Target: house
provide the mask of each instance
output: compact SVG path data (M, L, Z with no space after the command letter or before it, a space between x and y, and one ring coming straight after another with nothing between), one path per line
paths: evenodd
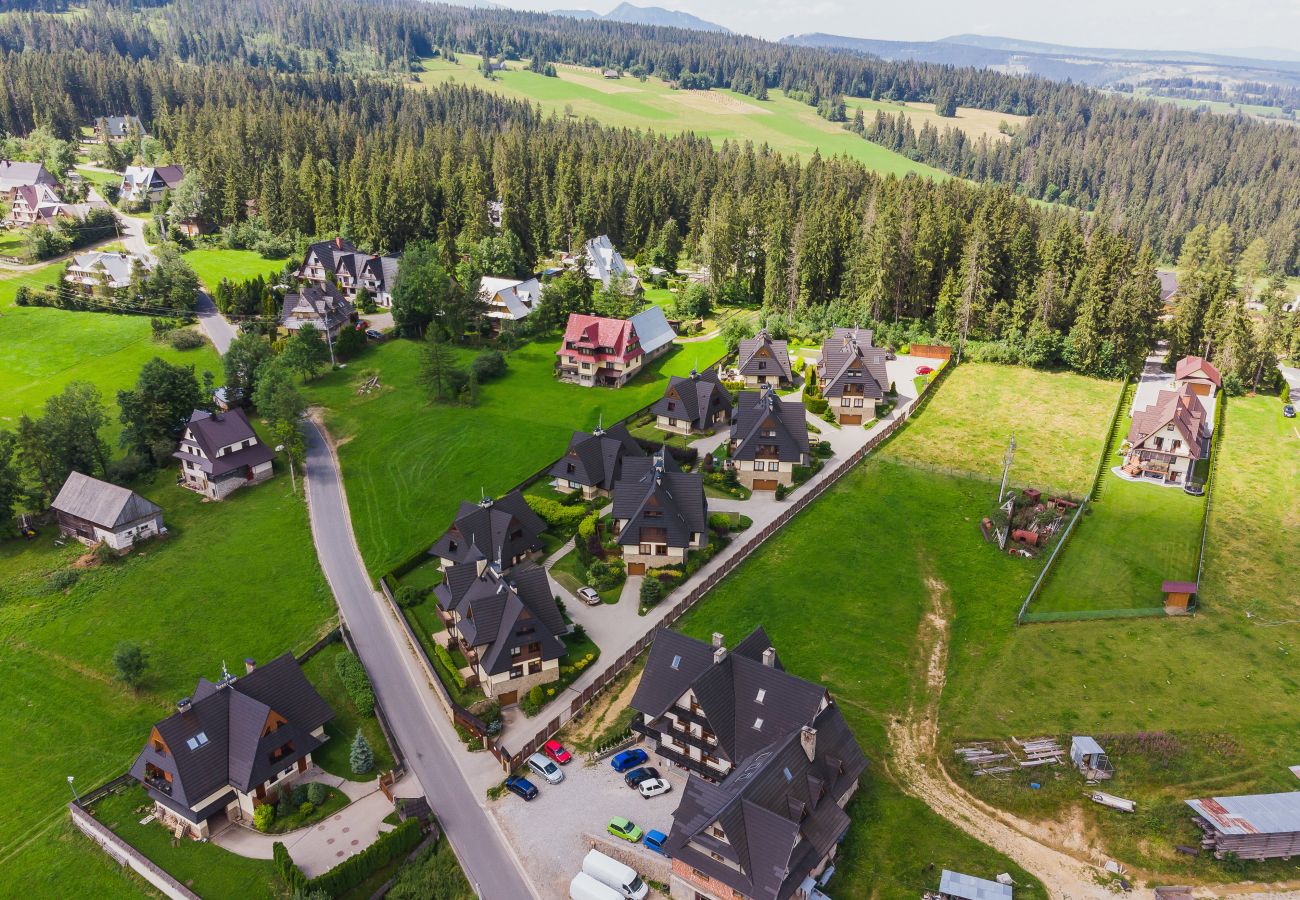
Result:
M1113 775L1113 768L1104 750L1092 736L1072 735L1070 754L1072 762L1080 773L1089 781L1110 779Z
M476 504L462 502L453 523L430 549L429 554L439 558L444 573L450 566L468 561L476 552L484 555L506 571L524 559L535 557L543 547L540 538L546 527L542 519L529 507L522 494L516 488L496 501L487 496Z
M175 712L155 725L128 773L146 788L158 819L178 836L205 839L225 821L251 822L256 806L275 800L312 766L312 754L326 741L325 726L335 714L304 674L292 654L287 653L259 667L250 659L245 659L245 674L237 678L225 671L215 683L201 677L192 696L178 701Z
M127 549L136 543L165 532L162 511L160 507L131 490L96 479L74 470L68 476L52 505L61 534L91 546L101 542L116 550Z
M177 189L184 177L184 168L179 165L157 167L149 166L129 166L125 171L119 191L119 201L126 203L155 203L161 201L164 191Z
M1156 479L1168 484L1186 484L1193 472L1196 461L1208 458L1210 447L1210 430L1205 409L1189 383L1173 391L1160 391L1152 404L1134 413L1127 439L1128 448L1121 471L1130 476Z
M574 313L568 319L561 348L557 352L557 373L561 379L584 386L601 386L620 387L640 370L645 360L638 336L630 320L617 319Z
M851 822L843 809L854 794L868 761L826 688L785 672L764 630L759 627L729 652L716 632L710 644L664 629L657 633L631 704L636 714L631 728L647 738L658 757L689 770L688 780L675 811L666 849L672 861L671 895L676 898L809 898Z
M16 189L22 186L43 184L57 190L60 182L39 163L4 160L0 160L0 199L12 200Z
M210 413L195 409L188 423L178 449L173 456L182 462L178 484L216 500L221 500L240 487L265 481L273 475L274 449L261 442L242 409L236 408L227 412Z
M111 252L92 251L74 255L68 265L63 280L90 293L96 287L117 290L129 287L136 269L147 269L146 265L141 259L125 252Z
M731 431L728 464L734 467L741 483L753 490L775 490L779 484L792 485L794 465L809 465L810 453L805 407L799 399L781 400L770 385L765 385L759 392L743 391L738 396Z
M652 408L657 428L683 434L711 431L715 425L730 421L733 405L730 393L720 382L717 368L700 373L693 369L688 377L671 376L663 397Z
M829 339L824 342L818 366L818 375L822 396L826 398L840 425L860 425L876 417L876 407L891 387L886 365L886 349L872 346L873 332L868 330L836 328Z
M706 547L708 543L708 514L701 473L683 473L663 447L651 457L624 459L622 475L614 487L612 514L615 535L622 552L628 575L644 575L648 568L657 568L684 563L690 550Z
M1179 286L1179 281L1177 273L1173 271L1157 271L1156 274L1160 284L1160 299L1163 304L1168 304L1173 302L1177 294Z
M1203 831L1201 848L1212 851L1216 859L1224 859L1228 853L1241 860L1284 859L1300 856L1300 792L1206 798L1185 801L1195 814L1195 822Z
M519 321L527 317L537 308L542 292L541 284L536 277L524 280L490 277L482 277L480 281L479 296L486 309L484 316L489 319L494 332L499 332L504 321Z
M490 200L486 202L486 211L489 224L494 228L498 230L502 228L504 220L504 203L500 200Z
M1222 379L1218 369L1202 357L1188 356L1178 361L1175 368L1175 388L1180 389L1186 386L1189 391L1195 395L1213 398L1222 387Z
M505 706L515 703L535 686L559 680L559 660L567 652L561 637L567 629L545 570L530 561L518 565L507 574L473 547L467 560L447 567L444 580L433 591L449 636L463 653L475 679L486 695Z
M643 364L651 361L667 352L671 347L677 335L669 323L662 308L656 305L652 305L633 315L630 320L640 343L644 355Z
M323 336L334 339L344 327L351 327L356 317L355 308L330 282L319 284L304 284L295 292L287 293L284 298L281 321L282 326L292 334L310 322Z
M789 387L793 380L787 341L772 339L764 328L754 337L740 341L738 349L738 370L744 381L746 387L759 387L765 384L772 384L782 387Z
M117 142L125 140L131 137L133 133L141 137L147 136L140 119L135 116L108 116L97 119L94 125L95 140L99 143Z
M599 281L603 287L608 288L613 281L619 278L624 279L625 288L630 292L642 291L641 283L631 271L607 235L601 235L585 242L584 249L586 260L586 272L589 278Z
M52 186L42 183L18 186L13 191L13 199L6 223L15 227L21 227L35 224L52 225L57 218L70 215Z
M331 281L347 300L354 302L363 287L378 306L387 308L392 306L392 290L396 280L400 261L398 257L361 253L354 245L339 236L332 240L314 243L309 246L303 262L295 276L324 289Z
M1013 890L1011 885L954 872L942 869L938 895L941 900L1012 900Z
M548 473L553 479L551 484L560 493L569 493L580 490L586 499L602 496L610 496L621 474L624 459L646 457L645 452L622 424L613 426L607 430L599 425L592 433L574 431L565 454L551 468Z

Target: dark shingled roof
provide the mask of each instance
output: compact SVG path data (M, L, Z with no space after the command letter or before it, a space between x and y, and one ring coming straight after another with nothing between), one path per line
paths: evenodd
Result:
M287 325L294 317L295 311L305 313L306 319L322 330L331 330L345 323L355 311L355 307L329 281L322 284L311 283L302 285L294 292L286 293L283 303L281 322Z
M792 380L792 371L788 353L787 340L773 340L764 328L755 337L740 341L738 349L738 369L742 376L775 375L787 381ZM768 364L760 369L763 362Z
M193 411L187 427L187 431L173 457L183 461L192 461L211 477L217 478L245 467L253 467L272 460L276 454L271 447L261 442L242 409L237 407L228 411L214 413L198 410ZM251 440L255 441L252 445L218 456L218 452L221 448Z
M645 457L645 452L631 436L626 427L620 424L606 430L598 428L594 433L575 431L572 436L567 451L551 468L548 473L552 477L590 487L608 491L612 490L621 473L623 461L628 458Z
M507 568L515 558L541 547L540 536L545 529L545 523L528 505L521 492L516 489L497 500L486 499L477 504L462 501L455 519L450 527L429 550L430 554L454 563L469 560L474 547L491 560L500 560Z
M618 537L619 545L641 544L642 529L658 529L665 532L667 546L682 548L689 546L692 534L703 534L707 528L707 502L704 495L702 475L698 473L683 473L664 447L653 456L629 459L624 462L622 477L614 487L612 517L624 522Z
M74 470L69 475L52 505L53 509L73 517L84 520L113 532L134 522L162 513L161 507L129 489L98 480Z
M832 398L842 397L846 385L862 385L864 396L882 400L889 387L885 349L872 346L873 331L867 330L837 328L824 343L819 368L819 376L822 382L823 397Z
M741 392L738 397L731 433L732 449L730 455L732 459L754 460L762 449L775 449L777 456L764 455L764 458L776 458L782 461L806 464L809 452L809 441L806 423L806 412L803 403L799 399L783 400L765 385L762 391Z
M557 659L565 654L565 646L559 636L567 630L544 569L531 562L523 562L505 576L495 564L487 562L481 553L472 553L471 558L448 568L445 580L435 588L435 596L441 609L456 612L459 617L456 628L471 647L479 648L480 663L490 676L504 673L511 668L511 649L539 641L543 660Z
M196 817L192 806L227 786L247 794L322 745L311 733L335 717L333 711L307 679L291 653L287 653L243 676L216 683L200 678L189 709L174 713L154 726L167 751L156 750L150 737L129 772L144 783L146 763L172 775L170 794L149 786L151 793L195 822L207 817L201 809ZM270 753L292 741L292 751L272 761ZM283 720L274 730L264 734L270 720Z
M687 377L671 376L664 395L651 410L652 414L688 421L690 428L702 431L718 412L723 410L730 411L733 405L730 394L721 384L716 368L700 373L694 371Z

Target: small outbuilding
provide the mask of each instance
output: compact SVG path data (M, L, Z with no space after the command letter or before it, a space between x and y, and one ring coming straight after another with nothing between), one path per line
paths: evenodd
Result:
M1083 776L1089 780L1103 780L1112 778L1114 770L1105 752L1095 739L1090 736L1072 736L1070 756L1073 763Z
M160 507L131 490L96 479L74 470L68 477L52 505L61 534L91 545L102 542L116 550L127 549L137 542L164 532L162 511Z
M939 893L940 900L1012 900L1013 895L1012 886L944 869L941 874Z
M1223 859L1229 852L1242 861L1300 857L1300 792L1281 793L1208 798L1185 801L1195 814L1195 822L1203 830L1202 848L1213 852L1216 859Z
M1193 599L1197 592L1198 586L1197 582L1177 581L1163 581L1160 589L1166 595L1165 606L1166 611L1171 614L1186 614Z

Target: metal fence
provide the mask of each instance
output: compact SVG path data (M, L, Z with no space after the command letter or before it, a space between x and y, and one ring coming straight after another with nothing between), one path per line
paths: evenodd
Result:
M200 900L199 896L173 877L96 819L80 805L69 802L68 807L73 824L103 849L106 854L121 865L128 866L166 896L175 900ZM83 797L83 804L88 801Z

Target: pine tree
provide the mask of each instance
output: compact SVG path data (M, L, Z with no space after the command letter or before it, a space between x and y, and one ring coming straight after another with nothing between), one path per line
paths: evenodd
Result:
M350 747L350 766L354 774L363 775L373 770L375 765L374 751L359 728Z

